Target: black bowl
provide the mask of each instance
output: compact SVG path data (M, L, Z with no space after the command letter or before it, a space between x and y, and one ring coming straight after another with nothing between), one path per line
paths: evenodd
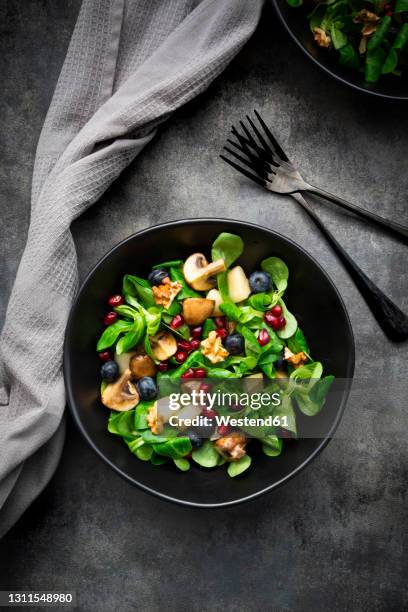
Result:
M349 318L342 300L335 286L320 265L304 250L288 239L270 230L244 222L216 219L196 219L172 222L144 230L131 236L112 249L91 271L81 288L72 309L67 327L64 351L64 371L68 402L75 421L87 441L102 459L129 482L165 499L187 505L207 507L230 505L252 498L275 488L299 472L319 453L329 440L340 419L347 400L349 385L327 403L323 411L327 435L320 439L304 439L285 443L282 455L277 458L271 458L259 453L249 471L234 479L229 478L225 470L206 470L194 465L189 472L180 472L173 466L167 465L156 467L136 459L120 439L107 431L108 412L99 401L99 364L94 346L103 326L103 319L108 296L121 291L121 278L126 272L146 276L151 265L164 260L185 257L195 251L209 252L212 241L222 230L239 234L245 242L245 251L240 263L249 271L256 268L262 258L272 255L280 256L290 268L290 281L286 296L287 303L296 315L310 342L313 355L323 361L327 372L338 377L352 379L354 368L354 340Z
M289 6L286 0L271 0L282 23L292 38L310 59L328 74L343 83L361 92L369 94L385 99L390 99L404 101L408 100L408 76L396 77L392 75L383 76L376 84L364 84L364 75L357 71L344 68L338 64L336 54L316 46L308 24L307 15L310 11L310 6L296 8Z

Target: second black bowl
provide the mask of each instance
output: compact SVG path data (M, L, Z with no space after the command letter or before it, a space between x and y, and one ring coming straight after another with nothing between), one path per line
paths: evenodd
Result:
M156 467L136 459L120 439L107 431L108 411L102 405L99 398L99 362L94 348L101 330L108 296L120 292L123 274L129 273L146 276L154 264L164 260L184 258L194 252L201 251L208 254L214 238L223 231L239 234L244 240L245 250L240 262L248 272L257 268L263 258L273 255L280 257L287 263L290 271L289 285L285 298L289 308L296 316L310 343L313 356L324 363L325 371L341 378L351 380L354 368L354 342L350 322L343 302L333 283L322 268L308 253L288 239L270 230L244 222L216 219L197 219L169 223L147 229L127 238L108 253L90 273L81 288L72 309L67 328L64 355L64 371L68 402L75 420L84 437L101 458L129 482L165 499L192 506L212 507L234 504L257 496L273 489L301 471L324 447L339 422L347 400L349 384L344 385L342 392L329 399L321 414L325 421L326 435L320 439L304 439L284 444L284 450L278 458L270 458L260 453L255 456L251 468L240 477L233 479L229 478L225 470L205 470L194 464L189 472L180 472L173 466L167 465Z
M398 77L391 75L384 76L375 84L368 84L364 82L364 75L357 71L344 68L338 63L336 54L318 47L315 43L308 23L307 14L311 11L304 7L295 8L288 5L287 0L272 0L273 4L278 15L285 28L295 42L309 58L329 75L341 82L361 92L385 99L408 101L408 74Z

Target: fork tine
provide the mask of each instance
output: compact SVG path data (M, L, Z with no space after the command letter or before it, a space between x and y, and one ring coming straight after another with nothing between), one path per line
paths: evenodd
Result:
M254 169L251 163L246 159L240 155L235 151L226 146L224 148L225 152L226 151L231 155L237 159L242 163L247 166L252 170L254 170ZM235 144L232 141L231 144Z
M246 115L246 118L256 135L263 148L268 151L272 152L270 147L256 126L249 115Z
M240 121L240 124L246 135L249 140L250 141L254 144L256 144L256 142L253 137L252 135L243 121Z
M254 109L254 113L270 141L273 145L277 153L281 158L284 162L289 162L289 159L276 139L256 109Z
M237 152L225 146L224 149L234 157L240 161L245 165L256 172L267 182L271 182L267 176L269 172L275 174L275 172L271 170L269 164L260 159L253 155L248 152L247 154L250 160L246 159L238 154ZM228 139L227 142L236 147L239 151L243 151L236 143Z
M253 165L257 165L261 164L265 172L271 172L275 173L271 167L271 162L263 156L256 155L250 148L246 146L242 146L231 139L227 139L227 142L249 157L253 164ZM276 165L278 164L273 164Z
M248 178L252 180L263 187L266 187L266 181L265 181L257 176L249 172L245 169L241 167L237 164L223 155L220 155L220 158L224 161L243 174Z
M246 140L248 145L255 149L258 153L260 155L267 161L271 163L275 166L279 166L280 165L274 161L273 156L273 152L271 148L267 144L264 140L263 143L265 146L261 148L243 121L239 121L241 126L247 136ZM260 142L262 139L260 136Z
M233 125L231 130L233 134L234 135L235 135L243 147L243 148L248 149L249 146L253 148L255 148L251 145L253 145L251 137L249 133L250 138L247 138L241 134L239 132L235 127L234 125Z
M233 126L232 130L233 136L234 134L242 145L241 151L248 155L248 156L253 155L252 150L254 150L258 156L265 162L275 167L279 167L280 164L273 159L272 153L266 151L259 146L251 136L251 140L250 140L241 135ZM229 140L231 144L234 142ZM233 144L237 147L236 143Z

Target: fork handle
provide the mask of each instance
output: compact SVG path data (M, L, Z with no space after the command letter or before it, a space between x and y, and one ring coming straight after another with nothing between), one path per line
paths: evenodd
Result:
M408 318L371 280L358 266L325 226L320 219L301 195L295 193L292 197L298 202L321 231L343 263L380 326L388 338L395 342L402 342L408 339Z
M382 217L370 211L360 207L318 187L309 184L307 191L315 194L329 201L338 205L344 209L348 210L363 218L368 219L379 226L386 229L391 233L395 235L408 245L408 227L402 225Z

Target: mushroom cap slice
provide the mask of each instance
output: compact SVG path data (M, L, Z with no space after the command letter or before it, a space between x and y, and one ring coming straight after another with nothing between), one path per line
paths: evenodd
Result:
M161 330L154 336L150 338L151 347L154 358L160 361L165 361L174 355L177 351L177 343L175 338L169 331Z
M186 298L183 302L183 318L188 325L199 325L212 315L213 309L215 304L213 300L205 298Z
M156 366L153 360L146 354L136 354L131 357L129 364L129 368L134 378L137 379L145 377L145 376L154 377L156 373Z
M114 358L119 367L119 371L121 375L122 374L129 368L130 361L132 357L137 353L133 350L128 352L122 353L119 355L115 353Z
M112 410L119 411L126 411L132 409L139 403L140 397L135 384L132 380L132 373L128 368L116 382L108 384L103 391L101 397L102 402L104 405Z
M209 263L204 255L200 253L195 253L187 258L183 267L183 274L186 281L192 288L198 291L207 291L214 287L216 283L214 276L217 274L226 270L225 261L222 259Z

